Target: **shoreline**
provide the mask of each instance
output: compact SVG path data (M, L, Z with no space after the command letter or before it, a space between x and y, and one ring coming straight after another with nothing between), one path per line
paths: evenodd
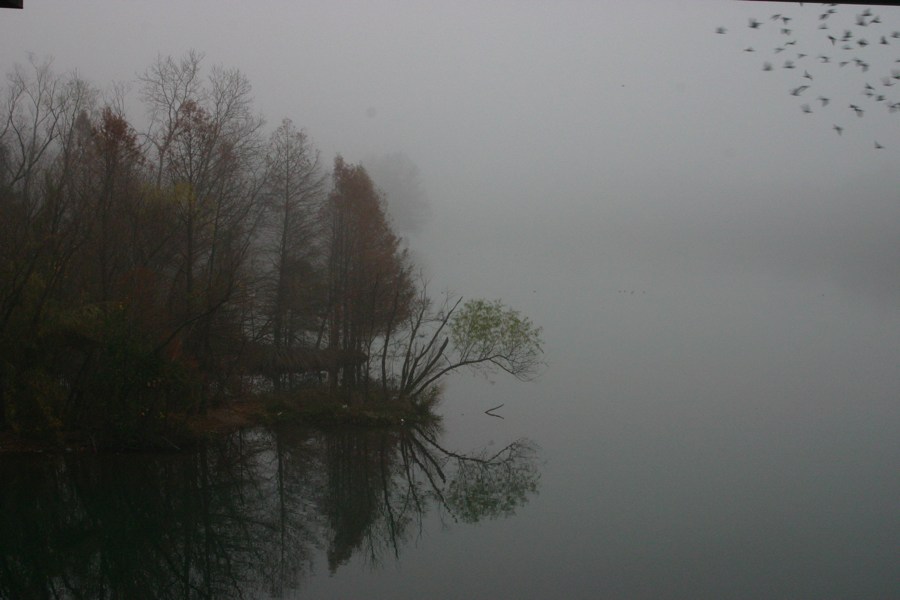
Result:
M230 401L221 406L209 409L205 415L183 415L178 417L167 437L160 435L133 445L97 445L85 431L58 431L43 437L24 435L11 431L0 431L0 456L38 454L141 452L173 452L188 451L198 444L225 436L245 428L289 424L323 427L353 426L374 428L395 427L424 422L431 422L441 419L428 407L417 407L407 402L392 401L388 402L378 401L350 406L338 400L318 395L308 396L301 394L297 396L283 396L266 395Z

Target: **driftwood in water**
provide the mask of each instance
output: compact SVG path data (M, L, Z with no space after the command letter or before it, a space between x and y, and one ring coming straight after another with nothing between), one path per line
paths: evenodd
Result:
M486 410L485 413L486 414L494 417L503 419L504 417L493 412L494 411L504 406L503 402L502 404Z

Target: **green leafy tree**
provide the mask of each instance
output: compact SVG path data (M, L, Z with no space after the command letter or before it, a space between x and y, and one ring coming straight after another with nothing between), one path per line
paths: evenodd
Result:
M415 310L409 320L407 337L401 344L405 343L399 379L399 395L414 399L431 390L438 381L450 372L465 368L489 375L504 371L522 381L532 380L542 367L542 329L521 313L497 300L472 299L463 303L461 297L451 305L448 298L436 313L431 312L432 305L423 288Z

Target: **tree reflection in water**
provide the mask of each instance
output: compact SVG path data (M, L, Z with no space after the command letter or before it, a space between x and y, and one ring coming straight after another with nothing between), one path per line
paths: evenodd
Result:
M437 427L377 431L341 430L318 432L295 428L245 431L189 454L151 455L86 455L5 457L0 466L0 598L231 598L262 592L278 597L300 586L318 550L324 546L332 573L358 552L375 566L387 556L398 557L405 543L420 533L424 516L434 506L451 519L469 523L509 515L538 490L537 447L528 440L518 440L495 453L460 454L441 447Z

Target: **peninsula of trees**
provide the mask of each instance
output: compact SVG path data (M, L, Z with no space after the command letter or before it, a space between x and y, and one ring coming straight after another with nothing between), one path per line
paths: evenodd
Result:
M424 403L444 374L459 368L499 369L527 380L541 363L541 331L526 318L498 302L450 298L434 304L386 214L383 198L363 166L335 157L329 173L304 131L285 118L271 133L253 109L250 83L238 70L216 67L204 72L201 54L192 52L180 58L159 57L136 82L143 110L138 127L127 115L123 93L102 94L78 75L56 75L48 62L31 62L10 72L0 94L0 430L53 436L74 430L106 443L127 443L164 433L174 415L199 414L235 399L262 392L288 395L301 387L316 388L341 405L393 401Z

